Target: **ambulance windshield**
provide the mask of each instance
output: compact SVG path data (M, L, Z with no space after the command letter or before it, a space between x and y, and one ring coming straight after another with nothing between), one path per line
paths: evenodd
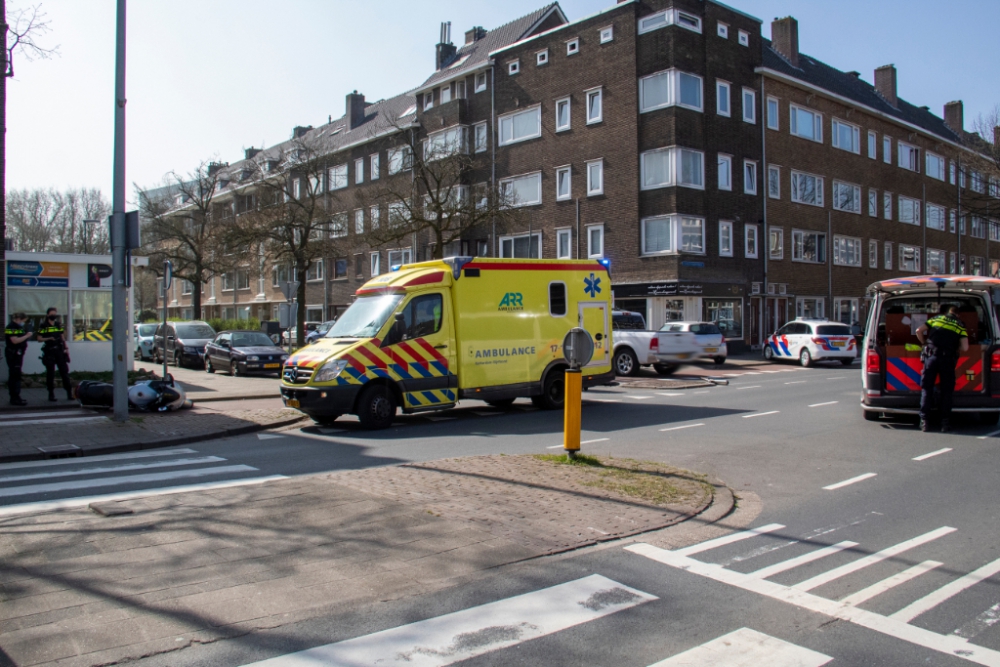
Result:
M376 336L403 297L401 294L368 296L358 298L338 319L326 334L325 338L371 338Z

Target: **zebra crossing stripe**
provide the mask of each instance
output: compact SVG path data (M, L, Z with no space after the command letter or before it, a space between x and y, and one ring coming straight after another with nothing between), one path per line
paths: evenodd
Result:
M908 622L957 594L978 583L1000 572L1000 559L997 559L917 600L897 612L893 613L890 617L904 622Z
M890 589L907 582L920 575L944 564L938 561L929 560L920 563L855 593L842 598L841 602L852 605L858 605Z
M659 598L598 575L591 575L584 578L525 594L359 637L253 663L253 667L358 667L374 665L417 667L441 667L573 627Z
M742 628L677 655L656 663L650 667L715 667L722 666L766 665L770 667L821 667L834 659L823 654L747 628Z
M9 497L90 488L165 481L174 479L256 471L259 469L246 465L232 465L192 470L184 470L161 473L152 473L71 481L0 488L0 497Z

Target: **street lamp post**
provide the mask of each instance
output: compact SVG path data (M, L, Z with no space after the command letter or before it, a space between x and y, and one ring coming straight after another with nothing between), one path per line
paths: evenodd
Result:
M125 422L128 418L127 338L129 324L127 314L126 218L125 211L126 182L125 177L125 124L126 0L117 0L115 98L115 120L112 207L110 231L113 279L112 300L113 332L112 338L114 418L115 422Z

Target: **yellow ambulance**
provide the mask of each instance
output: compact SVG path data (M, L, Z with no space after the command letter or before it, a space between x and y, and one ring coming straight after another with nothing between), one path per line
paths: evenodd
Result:
M386 428L392 423L398 407L406 414L451 408L462 398L476 398L498 407L508 407L517 397L529 397L539 408L562 409L565 362L561 346L566 333L573 327L584 327L594 339L595 357L582 369L584 387L610 383L615 378L611 368L611 287L607 263L599 260L535 260L458 257L404 265L370 280L356 292L357 298L322 339L292 355L283 366L281 393L286 406L296 408L320 423L329 423L344 414L356 414L366 428Z

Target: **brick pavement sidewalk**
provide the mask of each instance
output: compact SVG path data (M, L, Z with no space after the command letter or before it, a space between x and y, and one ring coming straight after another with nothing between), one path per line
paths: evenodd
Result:
M380 602L417 595L490 576L495 568L559 551L678 523L707 509L699 520L712 524L733 509L733 496L725 487L700 485L685 505L659 507L586 485L574 466L558 466L526 456L490 456L300 477L260 485L145 497L119 503L134 514L104 517L83 508L0 519L0 647L19 666L54 664L71 667L118 663L146 655L179 651L195 643L244 636L243 642L267 641L263 631ZM689 476L677 470L680 485Z
M5 418L0 424L4 432L0 445L0 462L6 462L48 458L51 454L92 455L120 451L172 446L208 439L226 437L289 425L308 419L301 412L281 407L246 409L226 407L225 411L214 410L211 403L176 412L156 413L132 412L128 422L116 423L109 418L110 412L85 411L79 414L80 421L68 422L62 420L78 418L77 413L69 412L56 420L36 418L32 415L44 413L27 411L15 418Z

